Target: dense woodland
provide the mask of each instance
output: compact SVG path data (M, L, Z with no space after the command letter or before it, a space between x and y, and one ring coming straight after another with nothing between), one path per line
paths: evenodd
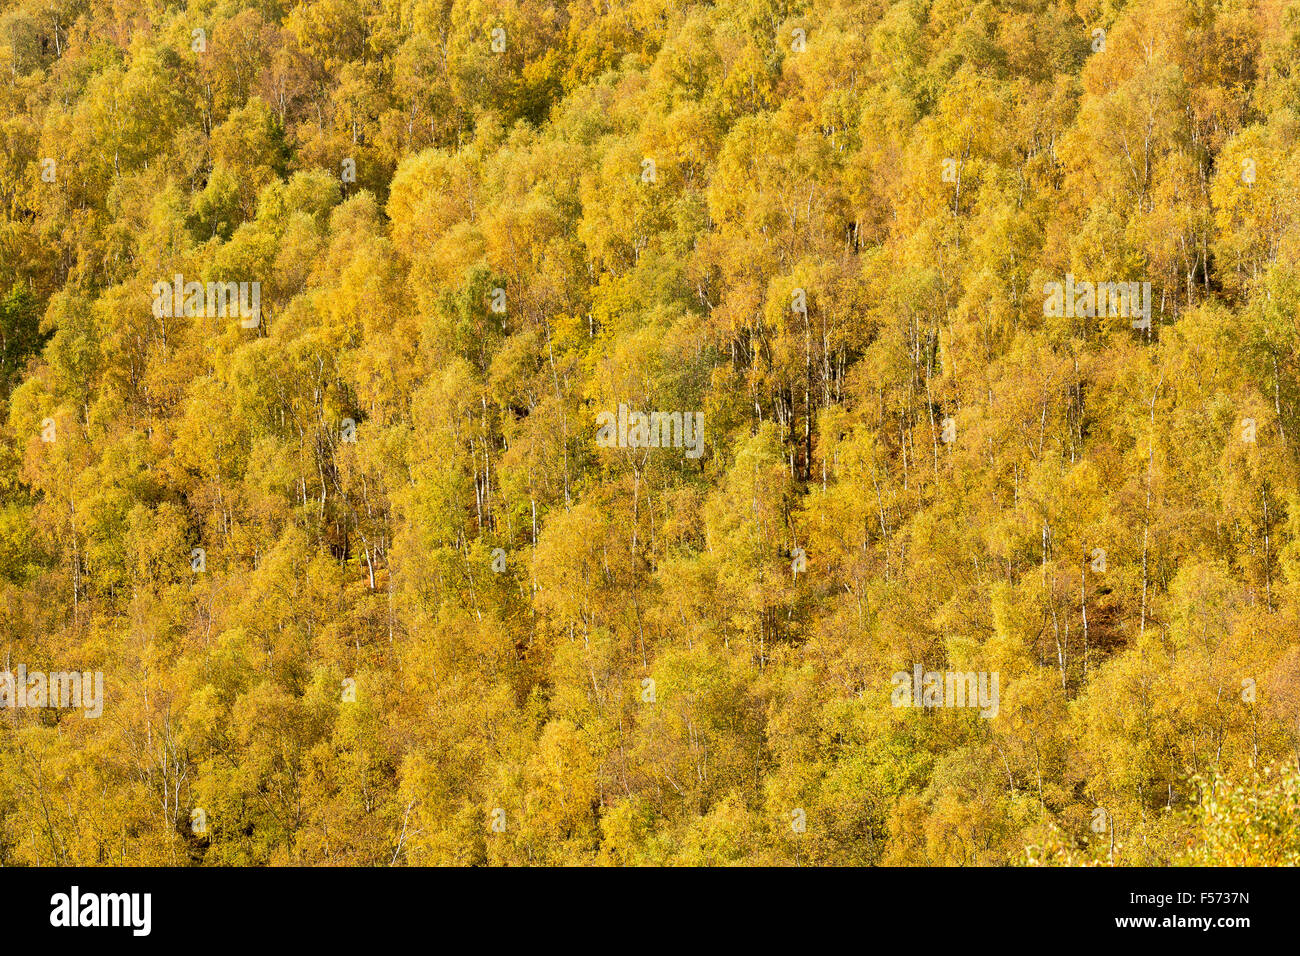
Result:
M1295 0L570 0L2 0L0 37L0 667L104 672L103 717L62 709L0 709L0 864L1262 864L1300 861L1300 6ZM1000 674L1000 712L891 706L891 675L915 667ZM705 452L598 446L596 416L618 407L702 412ZM1045 316L1044 286L1067 277L1152 284L1150 328L1110 315ZM154 313L152 288L175 277L261 283L261 320Z

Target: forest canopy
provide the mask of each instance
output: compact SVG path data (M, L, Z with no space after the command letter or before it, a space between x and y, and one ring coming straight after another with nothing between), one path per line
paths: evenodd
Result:
M569 0L0 0L0 671L0 865L494 864L1300 864L1300 155L1300 3L1295 0ZM71 673L102 676L102 713L68 700Z

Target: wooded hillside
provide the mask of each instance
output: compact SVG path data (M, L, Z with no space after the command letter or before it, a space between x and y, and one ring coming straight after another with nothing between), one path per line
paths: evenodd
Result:
M1300 864L1300 2L1281 0L570 0L191 0L0 0L0 670L103 672L103 716L68 707L0 706L0 864ZM996 674L997 707L897 706L895 674ZM641 447L632 413L654 413L659 447Z

